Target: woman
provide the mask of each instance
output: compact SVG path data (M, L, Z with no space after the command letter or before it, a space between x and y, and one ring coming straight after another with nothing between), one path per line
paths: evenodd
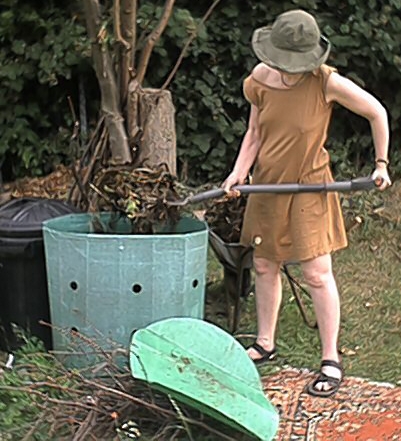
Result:
M313 16L301 10L294 10L280 14L272 25L258 29L253 34L252 47L260 62L244 82L244 93L251 106L248 127L233 169L222 186L228 193L233 185L244 183L251 169L253 183L310 183L333 182L328 153L324 147L334 102L369 120L376 156L373 178L381 178L381 191L391 184L387 169L389 136L388 118L384 107L371 95L349 80L338 74L335 69L324 64L330 52L330 43L321 33ZM313 301L321 340L322 360L319 374L307 388L309 394L328 397L338 390L343 374L337 346L340 320L339 296L333 275L331 253L348 246L339 199L337 193L302 193L293 195L257 194L250 195L245 213L241 241L245 245L254 244L255 287L258 330L256 341L247 352L257 365L275 358L275 332L281 300L280 268L283 262L296 261L300 264Z

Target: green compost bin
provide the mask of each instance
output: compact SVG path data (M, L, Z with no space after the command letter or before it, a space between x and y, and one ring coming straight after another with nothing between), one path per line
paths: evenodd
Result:
M202 319L204 315L208 236L208 224L191 218L182 218L172 229L164 228L159 234L130 234L131 223L123 217L113 224L113 232L106 234L93 233L94 220L104 225L111 224L112 214L107 213L95 214L84 213L67 215L44 222L43 227L50 309L54 350L65 364L79 367L91 360L98 344L103 350L112 351L118 347L129 348L131 332L161 319L172 317L190 317ZM94 345L85 342L87 336Z

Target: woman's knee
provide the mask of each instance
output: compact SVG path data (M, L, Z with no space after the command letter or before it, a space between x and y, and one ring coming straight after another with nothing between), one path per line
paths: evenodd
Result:
M267 259L261 258L254 258L254 269L256 274L260 276L261 275L269 275L273 277L277 276L278 273L279 275L280 267L280 263L274 262Z
M314 288L318 288L326 286L333 278L333 274L331 268L327 266L316 265L308 268L303 268L303 274L306 282L310 287Z
M325 286L333 279L332 267L331 262L331 255L325 255L303 263L302 265L302 269L305 280L308 285L313 288L317 288Z

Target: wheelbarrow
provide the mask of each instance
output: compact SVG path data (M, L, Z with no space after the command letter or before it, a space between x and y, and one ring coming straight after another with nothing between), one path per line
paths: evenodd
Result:
M227 243L210 228L209 233L209 243L217 258L224 268L224 283L227 299L231 298L233 302L233 308L231 324L231 330L232 334L236 333L239 324L241 299L248 296L252 289L251 271L253 264L253 245L245 246L239 243ZM232 188L241 195L256 193L272 193L281 194L315 192L349 192L373 189L382 183L378 180L374 180L370 177L363 177L350 180L316 184L298 184L294 183L274 184L237 185ZM290 266L297 262L285 262L281 269L288 281L290 288L305 324L311 328L317 328L317 322L309 317L302 295L309 297L309 293L304 287L290 272ZM184 199L176 201L168 201L168 205L181 206L203 202L209 199L222 197L227 193L221 188L217 188L189 196Z
M253 246L244 246L238 243L228 243L222 240L213 230L209 230L209 243L219 261L223 265L224 271L223 281L227 299L227 304L232 298L233 304L233 310L231 316L231 333L236 334L240 318L240 308L242 299L248 297L253 290L251 272L253 265ZM289 262L282 265L281 271L286 277L293 295L302 317L306 325L313 329L317 328L316 321L308 317L307 308L302 298L302 294L309 296L308 292L302 285L290 272L289 267L295 263Z

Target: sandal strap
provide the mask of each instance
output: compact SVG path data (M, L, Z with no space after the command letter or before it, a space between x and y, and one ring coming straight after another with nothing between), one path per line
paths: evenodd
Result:
M314 386L315 385L319 383L327 383L332 384L335 386L339 385L341 383L342 379L340 378L332 377L320 372L318 376L314 382Z
M326 367L332 367L337 369L343 373L343 369L342 365L338 362L333 360L322 360L321 364L321 368Z
M268 351L259 344L256 342L254 342L250 347L257 351L262 357L269 357L272 355L276 352L276 348L274 348L270 351Z

